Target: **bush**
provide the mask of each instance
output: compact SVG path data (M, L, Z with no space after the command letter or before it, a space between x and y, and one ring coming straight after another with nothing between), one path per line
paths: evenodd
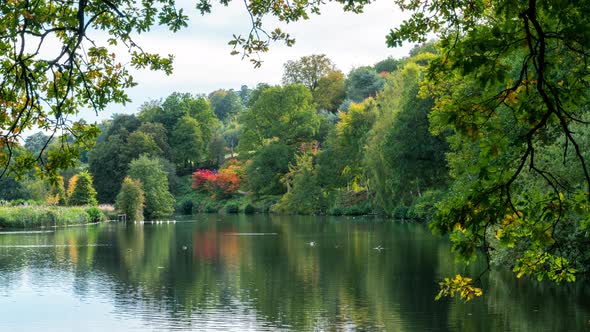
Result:
M220 208L217 202L213 201L210 201L206 203L204 207L204 212L209 213L217 213L220 209Z
M99 208L95 207L90 207L86 209L86 213L88 214L89 219L88 221L93 223L97 222L106 221L106 217L105 215Z
M398 207L394 208L392 215L394 219L407 219L408 217L409 208L406 206L396 206Z
M353 207L349 207L344 210L343 214L349 216L360 216L366 214L363 209L359 206L351 206Z
M253 204L247 203L244 208L244 213L247 214L254 214L256 212L256 208L252 205Z
M237 203L233 202L228 202L225 206L224 208L226 213L239 213L239 206Z
M186 198L179 203L177 207L177 211L182 214L187 215L188 215L192 214L193 210L193 202L191 198Z
M216 180L217 174L213 171L205 169L199 169L193 173L192 178L192 188L197 191L210 191L211 189L212 183Z
M192 187L195 191L202 192L209 192L214 194L217 199L229 197L237 192L241 182L240 176L243 176L243 170L239 165L230 164L229 166L221 169L217 172L205 169L200 169L194 172L192 176Z
M334 206L328 210L328 214L336 216L344 215L343 214L342 208L338 206Z

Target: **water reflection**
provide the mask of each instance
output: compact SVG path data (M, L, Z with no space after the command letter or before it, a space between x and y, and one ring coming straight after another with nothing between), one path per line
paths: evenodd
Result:
M488 295L467 305L451 300L434 302L438 278L460 271L450 255L448 243L432 236L425 226L363 219L256 216L257 217L204 215L193 221L153 225L124 225L112 224L59 230L47 233L0 234L0 306L3 310L0 331L58 331L80 327L90 331L167 330L289 330L478 331L581 331L589 328L588 289L581 283L563 288L517 281L510 275L492 273L486 281Z

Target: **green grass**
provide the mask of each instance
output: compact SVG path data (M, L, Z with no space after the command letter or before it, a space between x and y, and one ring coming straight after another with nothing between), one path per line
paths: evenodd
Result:
M95 208L79 207L38 206L0 206L0 228L33 228L85 224L91 222L102 221L106 219L101 211Z

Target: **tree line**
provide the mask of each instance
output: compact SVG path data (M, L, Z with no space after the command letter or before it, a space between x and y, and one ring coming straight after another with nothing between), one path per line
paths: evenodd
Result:
M571 281L577 273L586 273L589 259L582 248L589 243L585 236L584 207L566 199L585 201L573 190L583 183L584 173L575 168L576 152L550 134L534 144L538 154L536 162L544 171L523 174L510 190L511 202L478 201L475 205L472 199L487 191L477 186L496 184L519 166L514 157L524 147L513 143L522 135L515 127L513 108L524 102L516 90L505 96L506 111L482 118L477 126L471 124L476 118L461 118L445 107L458 107L448 98L477 87L460 74L448 79L448 85L442 85L429 73L440 61L440 45L430 42L415 47L407 58L388 58L374 65L355 68L345 76L326 55L311 55L285 64L282 85L273 86L262 83L253 88L244 86L239 90L221 89L206 95L175 93L163 99L146 102L135 114L118 114L96 126L101 130L95 146L50 183L25 174L24 178L3 177L0 197L4 199L38 199L50 204L74 205L113 203L133 220L165 217L174 213L217 212L267 212L293 214L380 214L402 218L428 220L435 231L450 232L456 250L468 261L475 256L480 241L489 247L491 264L508 265L520 274L531 274L556 281ZM48 136L38 133L28 137L16 153L41 153L40 163L49 161L54 152L64 147L55 139L45 148ZM468 299L479 294L479 290L463 279L453 278L443 282L443 294L460 288ZM468 230L453 221L465 214L482 221L482 229ZM559 254L532 254L531 250L560 243ZM578 142L588 142L588 129L580 124L574 134ZM505 210L501 225L485 227L485 220ZM551 224L566 212L565 204L574 204L567 220L559 224ZM555 191L552 180L567 185L572 191ZM541 259L548 268L542 271L529 263ZM66 192L63 177L70 183Z

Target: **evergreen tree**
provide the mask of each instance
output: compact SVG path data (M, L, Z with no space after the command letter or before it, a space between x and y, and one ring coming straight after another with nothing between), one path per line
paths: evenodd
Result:
M87 171L83 171L77 175L76 181L70 181L70 186L73 186L73 188L67 188L72 191L68 201L69 205L75 206L82 205L97 205L96 195L97 195L96 191L93 186L93 180L91 175Z

